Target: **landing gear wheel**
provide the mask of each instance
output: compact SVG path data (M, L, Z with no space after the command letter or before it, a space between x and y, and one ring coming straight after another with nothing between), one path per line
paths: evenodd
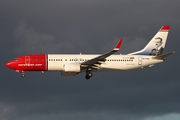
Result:
M25 73L21 73L21 77L24 78L25 77Z
M88 74L87 72L85 78L88 80L94 75L90 72Z

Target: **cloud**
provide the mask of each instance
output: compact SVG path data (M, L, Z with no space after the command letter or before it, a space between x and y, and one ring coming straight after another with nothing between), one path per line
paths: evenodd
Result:
M16 117L14 113L15 107L10 105L1 103L0 106L0 119L3 120L9 120L9 118L13 119L11 118Z
M27 25L26 23L22 22L21 22L14 31L14 36L16 41L18 45L15 49L17 53L39 53L46 52L44 53L53 52L60 50L60 48L63 49L63 46L67 46L65 45L61 45L63 44L56 43L55 38L53 36L42 33L38 33L34 28ZM68 46L69 48L70 46L70 45Z
M29 115L31 114L25 114L21 113L17 114L16 109L15 109L11 111L11 113L4 115L4 113L1 114L0 119L3 120L12 120L10 119L17 120L47 120L51 119L56 120L60 119L73 120L71 119L77 120L81 119L81 120L85 119L88 120L93 120L91 119L98 120L107 120L111 119L116 120L122 119L135 120L143 120L143 118L136 115L130 114L132 115L126 114L120 114L108 112L104 111L106 112L82 112L66 113L60 112L56 113L46 114L40 115L42 114L35 114Z
M73 39L82 39L82 37L80 36L76 37L76 33L71 33L69 37L68 35L68 41L66 37L66 39L61 39L59 40L51 35L50 35L43 33L37 32L34 27L29 26L24 22L20 22L15 29L13 34L16 41L16 46L15 51L20 54L35 53L64 53L62 52L67 53L71 51L72 54L72 50L79 51L81 52L86 51L92 48L91 44L90 46L88 42L88 41L85 40L80 42L80 44L76 41ZM79 55L79 52L78 53Z

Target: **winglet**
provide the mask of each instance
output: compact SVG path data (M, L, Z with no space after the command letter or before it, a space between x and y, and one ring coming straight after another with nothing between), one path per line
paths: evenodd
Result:
M119 50L122 43L122 39L120 39L119 42L118 42L113 50Z

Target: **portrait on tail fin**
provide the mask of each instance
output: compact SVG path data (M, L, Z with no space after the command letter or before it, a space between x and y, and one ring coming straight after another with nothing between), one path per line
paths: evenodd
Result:
M165 48L165 46L168 34L170 27L171 26L162 26L160 29L149 42L143 49L129 54L130 55L145 55L156 56L161 55L163 51Z
M156 39L155 37L155 44L156 48L155 48L150 51L150 55L155 56L162 54L162 53L164 49L162 45L163 43L163 39L161 37L157 37Z

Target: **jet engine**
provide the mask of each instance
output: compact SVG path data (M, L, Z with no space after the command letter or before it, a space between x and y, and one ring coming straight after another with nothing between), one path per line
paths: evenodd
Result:
M80 72L80 65L78 64L64 64L63 68L64 70L64 72L76 72L76 73Z

